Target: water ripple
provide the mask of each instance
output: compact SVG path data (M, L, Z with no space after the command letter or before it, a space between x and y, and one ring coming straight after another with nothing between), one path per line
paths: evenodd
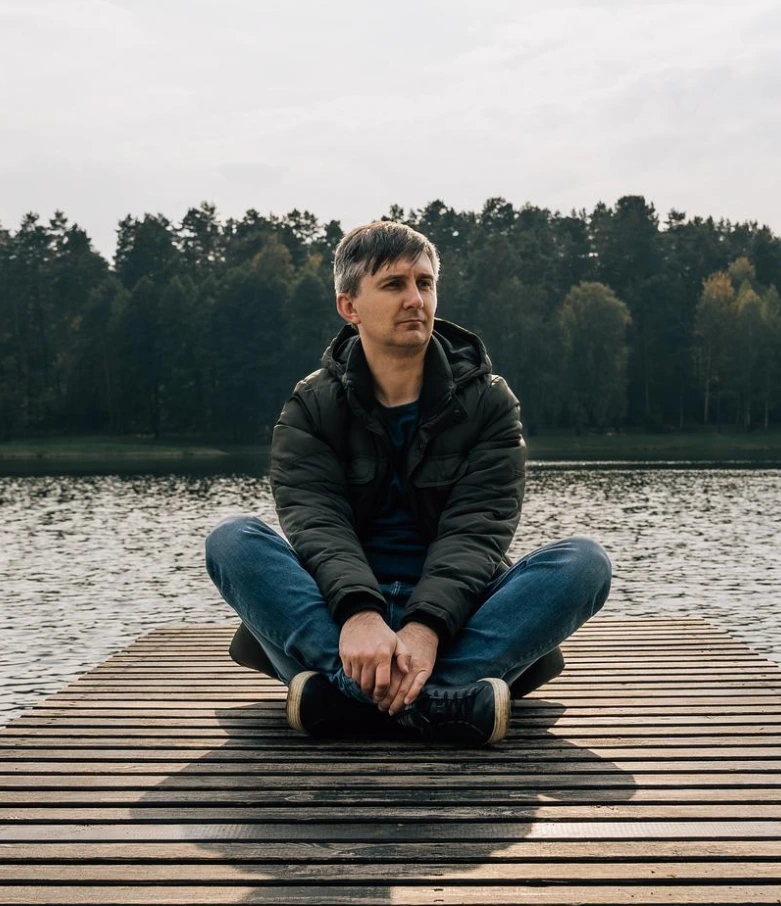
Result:
M228 622L232 617L208 579L203 566L203 539L220 519L231 514L253 512L278 527L267 478L246 475L208 476L0 477L0 501L4 517L0 540L0 579L4 593L0 619L0 724L70 681L150 629L180 622ZM606 613L631 616L698 615L729 631L766 656L781 663L781 469L676 470L596 467L587 469L531 469L521 525L510 550L513 558L565 535L587 535L604 544L614 564L614 582Z

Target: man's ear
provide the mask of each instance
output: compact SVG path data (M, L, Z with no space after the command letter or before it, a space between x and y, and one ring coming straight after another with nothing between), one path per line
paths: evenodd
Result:
M353 297L346 293L339 293L336 298L337 310L340 316L346 321L356 326L362 323L354 305Z

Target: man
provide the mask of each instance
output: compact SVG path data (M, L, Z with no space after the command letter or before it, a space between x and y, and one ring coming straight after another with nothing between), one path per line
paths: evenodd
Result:
M481 340L459 326L436 318L439 256L430 240L401 223L377 222L349 231L336 250L334 268L337 310L346 323L323 356L322 367L299 383L284 407L272 438L271 481L278 515L289 544L256 518L226 519L207 540L207 567L217 587L261 648L276 676L289 685L287 713L291 727L315 735L395 733L436 741L488 744L499 741L508 730L511 690L534 687L527 678L558 653L557 646L604 604L610 587L610 562L601 547L578 537L543 547L511 566L506 553L518 523L523 494L525 453L518 403L502 378L494 375Z

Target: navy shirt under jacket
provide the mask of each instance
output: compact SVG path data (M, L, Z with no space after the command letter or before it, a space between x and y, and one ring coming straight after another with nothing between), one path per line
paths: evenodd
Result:
M361 540L369 563L378 581L382 584L390 584L397 581L415 585L420 578L427 550L427 544L417 527L410 511L404 477L406 458L419 415L419 402L415 402L393 407L378 406L392 443L393 474L386 499L381 509L367 527Z

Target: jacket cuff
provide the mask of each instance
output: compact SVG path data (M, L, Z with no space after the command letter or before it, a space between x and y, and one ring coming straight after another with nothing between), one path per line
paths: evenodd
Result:
M437 635L441 646L448 644L451 640L451 636L447 624L445 620L428 611L422 610L416 610L407 613L402 617L401 624L403 626L413 622L419 623L426 626L434 631Z
M380 601L370 595L358 594L352 594L344 597L339 603L333 615L335 622L341 628L348 619L358 613L365 611L372 611L377 613L384 617L386 613L386 609Z

